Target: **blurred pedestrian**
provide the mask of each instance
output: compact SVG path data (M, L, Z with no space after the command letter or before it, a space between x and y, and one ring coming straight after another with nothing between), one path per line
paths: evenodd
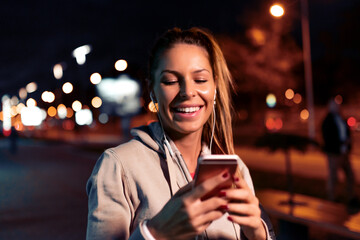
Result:
M330 100L328 104L328 113L322 124L322 133L324 144L324 151L326 152L328 160L328 170L327 191L328 199L334 202L336 195L336 187L338 180L338 170L342 170L344 172L346 179L346 187L347 199L350 204L356 199L354 193L354 186L355 182L354 175L349 157L351 148L351 139L350 130L346 122L342 117L340 113L340 106L334 100Z
M87 185L89 204L87 239L269 239L274 239L273 229L256 196L248 169L242 161L239 162L237 173L233 176L226 170L195 187L193 183L193 176L198 164L198 157L202 154L234 154L231 118L230 88L232 80L223 55L213 36L197 27L185 31L175 28L166 32L156 43L151 53L149 68L149 83L150 97L156 107L159 121L132 130L134 139L117 147L106 150L97 163ZM225 188L204 201L202 197L230 179L237 188Z
M17 144L18 138L18 134L17 130L13 127L12 126L11 131L9 138L9 145L10 153L15 154L17 153L17 148L18 148Z

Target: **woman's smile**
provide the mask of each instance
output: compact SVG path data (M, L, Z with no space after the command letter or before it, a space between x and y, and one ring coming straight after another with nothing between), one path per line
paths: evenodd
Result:
M203 106L179 106L181 107L172 108L174 115L178 118L182 118L191 120L191 119L196 117L200 115L200 111L202 110Z

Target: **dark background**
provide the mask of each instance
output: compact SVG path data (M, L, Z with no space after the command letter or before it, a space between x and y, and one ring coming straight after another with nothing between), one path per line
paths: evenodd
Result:
M12 1L8 0L2 2L0 10L1 27L0 50L0 96L6 94L17 95L20 88L33 81L38 83L39 94L46 90L53 90L60 87L65 80L77 84L88 84L91 73L98 72L105 77L112 77L118 75L113 66L114 62L122 57L129 62L128 74L140 80L145 78L148 53L157 36L167 29L176 26L183 28L198 26L208 28L217 36L224 36L245 46L252 47L244 38L246 30L254 26L269 30L276 19L270 16L268 10L273 1L267 0L245 1L234 0L216 1L138 1L92 0ZM311 0L309 4L315 104L324 104L327 97L339 93L345 95L344 101L357 101L356 90L359 86L359 18L360 2L355 0ZM283 42L293 41L300 52L302 48L301 38L300 1L293 1L283 1L286 13L282 20L284 26L281 36ZM85 44L90 44L93 50L87 57L86 65L78 66L71 54L74 49ZM248 59L239 54L241 64L230 62L235 70L240 71L240 77L235 77L242 83L250 82L252 78L242 72ZM301 61L291 70L296 77L294 86L303 92L303 66ZM60 81L55 79L52 73L52 67L57 63L65 64L64 77ZM250 89L249 94L254 90Z

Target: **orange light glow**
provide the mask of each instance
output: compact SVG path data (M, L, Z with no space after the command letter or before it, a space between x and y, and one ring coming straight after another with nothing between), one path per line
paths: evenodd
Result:
M272 131L276 131L280 130L283 126L283 122L281 118L269 118L265 121L265 125L268 130Z
M74 129L75 125L74 121L68 119L64 121L63 120L62 126L65 130L69 130L70 131Z
M303 109L300 113L300 118L303 120L307 120L309 117L309 111L307 109Z
M299 104L300 104L302 100L302 96L298 93L295 94L293 99L294 103Z
M285 92L285 97L290 100L294 98L294 91L291 89L287 89Z
M52 106L48 108L47 112L50 117L54 117L57 113L57 111L55 107Z
M67 109L67 113L66 117L69 118L71 118L73 116L74 112L72 108L68 107Z
M158 104L157 106L158 103L155 103L151 101L148 106L148 109L152 112L156 113L157 111Z

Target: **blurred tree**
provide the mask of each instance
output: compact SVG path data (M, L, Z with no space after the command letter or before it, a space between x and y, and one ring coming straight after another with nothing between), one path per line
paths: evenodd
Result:
M287 88L296 88L302 81L302 76L294 73L298 68L302 68L302 52L290 33L292 26L287 19L273 19L268 17L266 13L258 16L248 23L248 27L243 37L239 37L219 36L218 38L232 73L240 92L251 92L264 95L271 92L278 96L282 96Z

